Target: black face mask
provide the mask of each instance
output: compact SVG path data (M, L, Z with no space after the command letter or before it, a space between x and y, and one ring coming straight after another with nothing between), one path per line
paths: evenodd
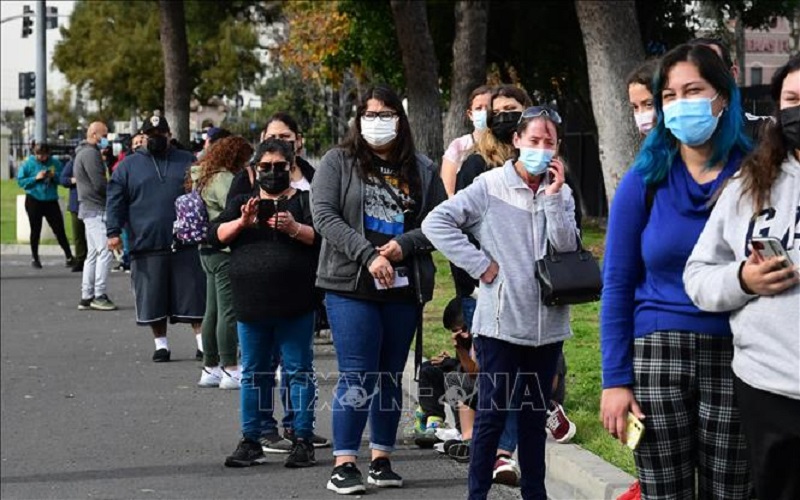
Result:
M779 118L782 130L782 135L788 146L793 149L800 149L800 105L781 109L779 113Z
M164 156L167 150L169 144L167 136L155 135L157 136L148 137L147 142L147 150L154 156Z
M492 122L490 128L493 135L500 141L507 144L512 144L512 137L522 113L518 111L514 111L512 112L501 112L492 116Z
M286 170L280 170L278 171L271 170L267 171L258 171L258 182L260 187L270 194L276 195L281 193L290 187L290 172Z

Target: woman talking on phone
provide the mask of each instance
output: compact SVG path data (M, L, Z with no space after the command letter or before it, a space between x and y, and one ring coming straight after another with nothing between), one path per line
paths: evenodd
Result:
M356 464L365 424L369 418L371 459L368 482L379 487L401 487L404 481L391 467L389 458L394 449L402 402L401 380L412 339L421 314L421 303L432 298L435 270L431 257L432 247L419 228L420 223L432 208L447 197L441 181L435 174L431 160L416 152L409 123L400 99L389 87L378 85L368 89L359 102L354 122L344 142L324 155L314 177L311 190L315 225L323 238L319 262L317 286L326 290L326 303L340 374L333 401L333 441L335 464L327 488L341 494L365 492L365 485Z
M224 462L228 467L245 467L266 462L260 440L275 431L271 428L275 379L272 358L274 345L278 344L283 362L283 376L289 378L288 385L293 411L293 427L296 438L285 462L286 467L306 467L316 464L312 442L316 394L313 378L314 283L319 239L312 225L308 192L291 188L290 179L293 151L287 141L268 139L259 145L256 152L255 185L251 193L236 196L228 201L225 209L212 224L209 238L212 245L231 248L229 275L241 352L241 426L243 436L236 449Z
M657 118L631 168L618 187L611 207L606 242L601 319L601 340L603 383L601 418L607 431L624 442L629 411L643 422L646 431L634 453L643 498L749 498L750 486L744 438L733 393L733 374L730 367L733 350L728 314L700 311L685 292L682 278L683 268L705 224L722 185L737 170L750 145L744 133L739 90L720 58L709 47L681 45L664 55L652 84Z
M800 498L800 457L796 452L800 447L800 279L797 265L800 261L800 56L795 56L773 76L771 94L776 105L775 122L764 129L760 144L754 153L743 162L741 169L722 193L687 263L684 279L688 294L702 310L732 313L734 390L739 403L757 498L790 500ZM765 250L770 243L782 257L767 258Z

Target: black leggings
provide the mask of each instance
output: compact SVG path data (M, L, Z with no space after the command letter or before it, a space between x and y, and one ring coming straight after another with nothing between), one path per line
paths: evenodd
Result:
M44 217L51 228L65 254L68 259L72 258L72 254L66 234L63 217L58 201L40 201L26 194L25 207L28 216L30 227L30 243L33 260L39 261L39 256L38 251L41 234L42 224L42 220Z

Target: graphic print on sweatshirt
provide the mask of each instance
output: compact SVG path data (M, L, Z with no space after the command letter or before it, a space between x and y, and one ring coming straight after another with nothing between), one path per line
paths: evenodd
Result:
M389 167L380 165L379 169L387 184L382 183L378 177L371 176L369 182L365 183L365 202L364 207L365 213L364 226L365 230L391 236L401 235L404 231L404 207L398 205L395 198L399 198L407 207L412 199L400 188L397 172ZM387 187L393 190L395 197L387 191Z
M779 239L784 249L789 250L795 247L800 241L800 205L798 205L795 210L794 222L787 225L785 221L790 218L785 216L780 216L776 208L772 207L765 208L755 217L750 221L747 232L745 242L745 255L749 257L750 253L748 246L750 240L754 237L773 237Z

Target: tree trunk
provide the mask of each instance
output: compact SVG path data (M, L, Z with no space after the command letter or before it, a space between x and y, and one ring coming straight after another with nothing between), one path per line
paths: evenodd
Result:
M746 86L746 68L745 45L745 27L742 18L741 12L737 12L735 20L735 48L736 64L739 68L737 85L740 87Z
M170 126L172 135L182 144L189 145L189 119L191 90L189 76L189 60L185 21L184 5L183 0L159 0L160 28L160 37L164 63L165 86L164 93L164 114Z
M438 64L434 50L433 42L429 32L425 2L413 0L391 0L391 6L402 57L407 90L409 122L413 133L416 147L419 152L429 156L437 165L443 153L442 121L438 80Z
M455 35L453 45L453 62L452 71L450 101L444 124L444 140L443 145L447 145L454 139L469 132L471 128L466 124L465 111L469 107L468 97L472 90L486 82L486 57L488 16L489 2L485 0L458 0L455 5Z
M634 0L610 0L601 2L590 0L576 0L575 4L581 28L587 59L587 65L594 118L597 125L600 157L607 199L610 206L619 181L632 163L638 148L638 139L633 126L633 118L628 102L626 75L645 58L640 38Z

